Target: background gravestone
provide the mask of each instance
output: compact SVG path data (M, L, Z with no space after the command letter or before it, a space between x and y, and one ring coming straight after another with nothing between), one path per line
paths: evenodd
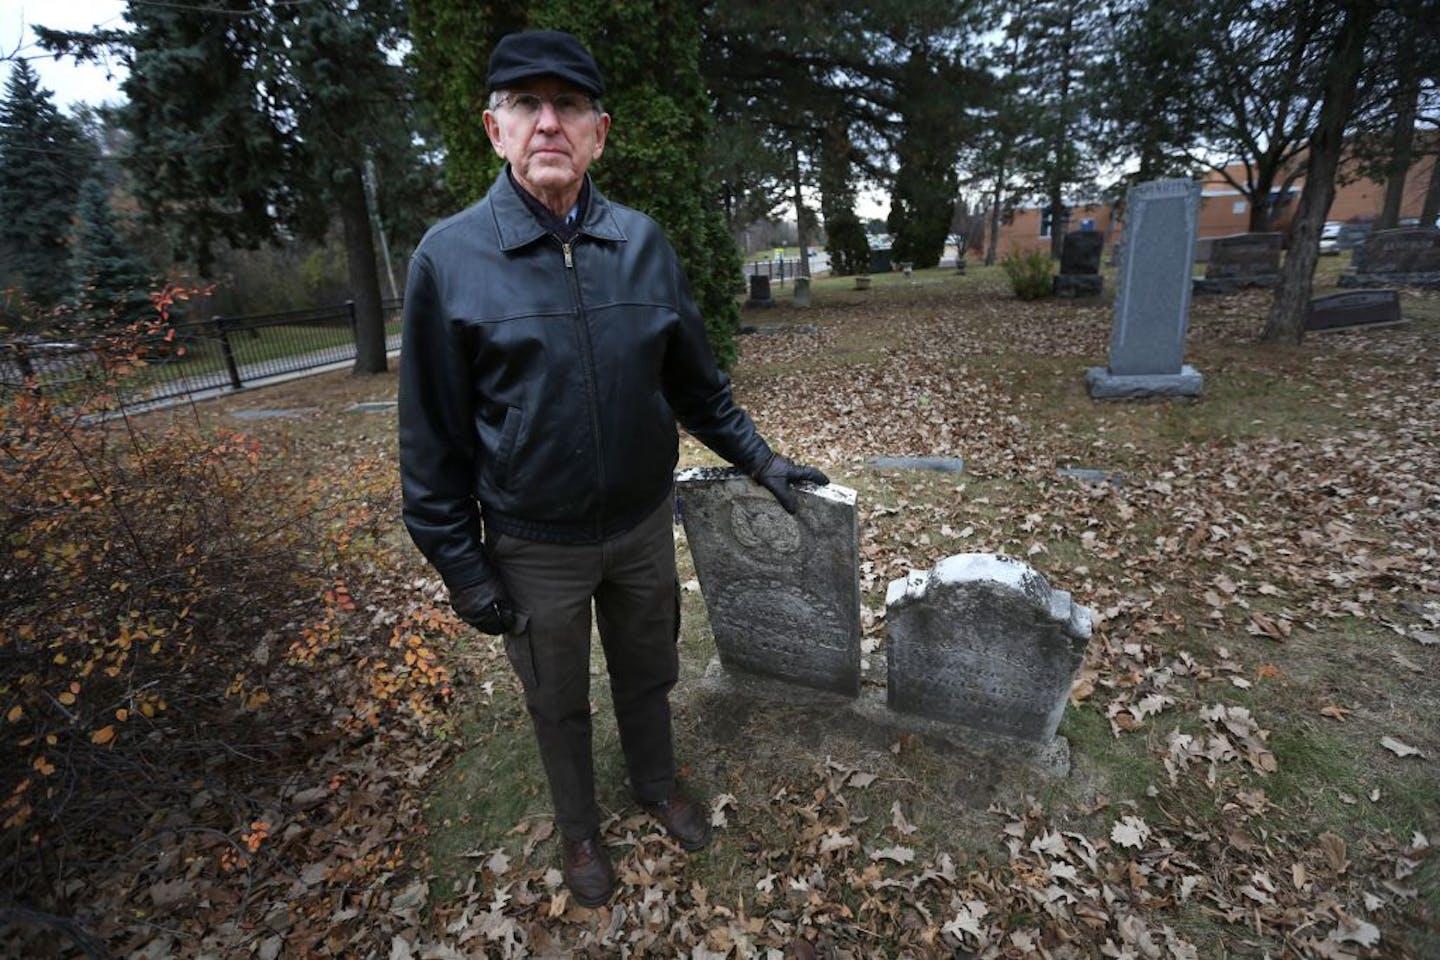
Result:
M1052 279L1052 292L1059 297L1091 296L1101 294L1103 287L1103 280L1099 272L1104 236L1097 231L1082 231L1069 232L1064 236L1059 274Z
M1403 322L1397 290L1359 290L1329 295L1312 299L1307 312L1304 330L1314 332L1378 325L1391 325Z
M1191 279L1200 203L1200 183L1186 178L1146 182L1130 188L1127 194L1124 236L1125 252L1119 268L1108 367L1091 367L1085 375L1093 398L1119 398L1157 395L1196 396L1202 391L1203 379L1195 369L1182 363L1192 287Z
M794 487L798 509L793 516L784 511L769 492L735 468L697 468L682 471L675 476L681 514L722 665L730 670L762 675L808 687L854 696L859 692L860 656L858 516L855 491L835 485Z
M1053 739L1091 634L1092 614L1063 591L1053 590L1040 573L1018 560L991 554L963 554L944 558L933 570L912 572L906 579L891 581L887 594L888 701L891 708L1038 743Z
M1440 287L1440 227L1408 227L1391 230L1376 231L1370 234L1352 256L1352 270L1339 277L1339 285L1345 287L1400 286Z
M753 308L757 307L763 308L776 306L772 297L769 276L756 274L752 274L749 279L749 296L744 306Z
M1194 279L1194 292L1198 294L1217 294L1230 293L1245 287L1271 288L1279 284L1282 235L1277 232L1247 233L1215 238L1212 240L1204 279Z

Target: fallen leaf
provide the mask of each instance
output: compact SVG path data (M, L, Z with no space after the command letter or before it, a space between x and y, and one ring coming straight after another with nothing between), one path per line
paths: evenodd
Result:
M1343 875L1348 867L1346 844L1344 839L1332 833L1327 832L1320 835L1319 840L1321 851L1332 872L1338 875Z
M1359 921L1347 918L1342 920L1335 930L1331 932L1329 939L1340 943L1349 942L1357 944L1363 947L1372 947L1380 942L1381 936L1379 929L1374 925L1364 921Z
M1123 847L1139 848L1150 835L1150 829L1141 818L1126 815L1114 824L1111 834L1111 841Z
M871 859L876 861L887 859L903 864L912 862L915 858L915 854L912 849L900 846L872 850L870 854Z
M1402 758L1410 756L1423 756L1422 752L1418 749L1394 738L1388 736L1381 738L1381 745L1392 752L1397 756Z
M1333 705L1327 705L1320 710L1321 715L1338 720L1345 720L1352 711L1351 709Z
M851 786L861 789L868 787L878 778L875 774L864 772L856 772L850 776L847 782L849 786Z

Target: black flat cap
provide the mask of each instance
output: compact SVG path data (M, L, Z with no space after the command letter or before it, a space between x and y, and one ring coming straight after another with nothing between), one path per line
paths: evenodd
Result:
M509 34L501 38L491 55L487 82L489 90L503 89L519 81L542 76L554 76L567 81L597 97L604 93L604 84L598 67L592 55L574 35L561 31L537 30Z

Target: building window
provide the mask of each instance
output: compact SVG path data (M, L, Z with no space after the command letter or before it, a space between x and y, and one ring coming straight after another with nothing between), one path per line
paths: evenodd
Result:
M1247 209L1247 201L1243 200L1237 200L1232 203L1232 214L1239 215L1244 214Z

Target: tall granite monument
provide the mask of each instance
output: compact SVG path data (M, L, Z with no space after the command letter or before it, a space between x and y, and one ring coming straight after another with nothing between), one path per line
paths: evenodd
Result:
M1119 266L1108 367L1090 367L1085 374L1091 396L1098 399L1168 396L1199 396L1203 386L1202 374L1183 362L1190 301L1201 192L1200 182L1184 178L1141 183L1128 190L1125 215L1124 240L1125 253Z

